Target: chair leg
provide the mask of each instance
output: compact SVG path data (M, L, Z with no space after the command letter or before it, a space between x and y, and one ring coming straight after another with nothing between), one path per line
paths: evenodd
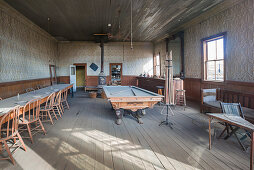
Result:
M27 151L23 140L20 134L18 132L17 135L19 139L19 141L20 141L22 145L24 150Z
M234 135L236 138L238 142L244 151L246 151L246 148L245 147L242 143L238 137L235 132L240 128L235 128L234 130L232 126L230 126L231 132L232 130L231 134L235 134Z
M45 114L49 116L51 123L53 126L53 121L51 115L50 116L50 111L47 111L48 114Z
M63 111L61 107L61 104L59 104L58 107L61 113L61 117L63 115Z
M62 117L61 114L60 110L57 104L56 108L60 117Z
M221 133L218 138L221 138L223 134L224 134L227 129L227 127L225 127L223 131Z
M15 164L15 162L10 150L6 142L7 141L3 141L4 143L5 149L7 152L13 164L14 166Z
M31 141L32 145L33 143L33 139L31 131L30 124L27 124L27 128Z
M69 105L67 101L67 99L65 100L66 104L66 105L69 111Z
M3 149L2 148L2 142L0 142L0 154L1 154Z
M56 119L57 120L58 120L57 116L54 110L54 107L52 110L54 115Z
M64 113L64 109L62 101L60 105Z
M38 120L42 130L43 130L45 136L46 134L46 132L44 127L40 119Z

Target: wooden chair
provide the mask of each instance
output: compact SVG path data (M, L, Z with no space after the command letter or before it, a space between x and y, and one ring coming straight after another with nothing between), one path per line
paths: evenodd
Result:
M32 91L36 91L32 88L28 88L24 91L27 93Z
M7 151L9 157L2 158L0 160L9 159L10 157L11 162L15 165L15 163L14 159L12 155L18 148L23 147L23 148L26 152L26 148L21 136L20 135L18 131L18 121L19 107L15 107L14 109L10 111L6 114L0 118L0 152L1 154L3 150L5 150ZM15 149L11 152L10 148L14 148ZM4 149L3 148L2 144L3 146L4 144ZM17 140L18 138L18 142Z
M186 107L186 97L185 93L186 91L185 90L177 89L176 88L175 103L175 104L180 106L184 106L184 111Z
M61 118L63 114L62 105L61 107L62 94L62 90L60 90L55 97L53 107L54 110Z
M69 105L67 100L68 94L68 88L65 88L62 93L62 96L61 105L63 112L65 108L69 109Z
M245 119L244 114L241 107L240 103L226 103L220 102L221 108L224 114L232 115L234 116L238 116L244 119ZM239 139L236 133L240 128L238 127L233 126L227 123L224 123L225 127L221 134L220 133L219 139L226 131L227 133L227 134L224 138L225 140L232 136L233 135L235 136L238 142L241 146L244 151L246 151L246 149L244 145L243 146L242 141L244 138ZM249 132L247 131L246 130L244 136L252 138Z
M33 135L41 131L44 133L45 136L46 132L42 123L39 116L40 116L40 99L35 99L30 101L25 105L25 106L21 108L22 112L23 113L19 115L19 131L20 133L26 131L28 131L29 137L27 137L21 136L24 138L30 138L32 144L33 142ZM33 125L35 125L34 127L30 127ZM33 133L34 132L36 133Z
M44 87L41 85L37 85L36 88L36 90L38 90Z
M41 106L40 110L41 114L40 116L42 120L42 122L49 121L50 121L52 125L53 123L53 119L54 117L57 121L58 120L57 115L56 115L53 107L54 103L55 96L55 92L53 92L53 93L49 95L45 104L45 106ZM46 120L43 119L46 118ZM49 116L49 120L48 118Z

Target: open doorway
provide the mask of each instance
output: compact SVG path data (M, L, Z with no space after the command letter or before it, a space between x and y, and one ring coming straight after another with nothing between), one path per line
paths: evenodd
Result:
M87 67L86 63L77 63L73 65L77 66L76 67L76 85L77 89L84 89L85 85L86 86L87 73L87 69L86 65Z

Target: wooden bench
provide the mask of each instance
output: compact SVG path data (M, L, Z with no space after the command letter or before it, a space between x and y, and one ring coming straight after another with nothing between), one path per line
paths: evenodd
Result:
M220 106L220 102L233 103L240 103L242 107L243 112L246 118L246 120L251 121L249 122L254 123L254 94L249 94L238 92L228 90L214 89L201 89L201 112L204 113L221 113L222 111Z
M85 92L88 91L98 91L98 87L96 86L85 86L84 88Z

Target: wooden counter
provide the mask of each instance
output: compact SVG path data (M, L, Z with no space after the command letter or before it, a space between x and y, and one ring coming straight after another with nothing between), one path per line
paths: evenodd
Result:
M155 86L165 86L165 79L159 78L153 78L141 77L137 77L138 81L138 87L151 91L157 93L158 91L157 87ZM179 79L174 79L174 88L175 90L177 89L181 89L182 91L183 87L183 80Z

